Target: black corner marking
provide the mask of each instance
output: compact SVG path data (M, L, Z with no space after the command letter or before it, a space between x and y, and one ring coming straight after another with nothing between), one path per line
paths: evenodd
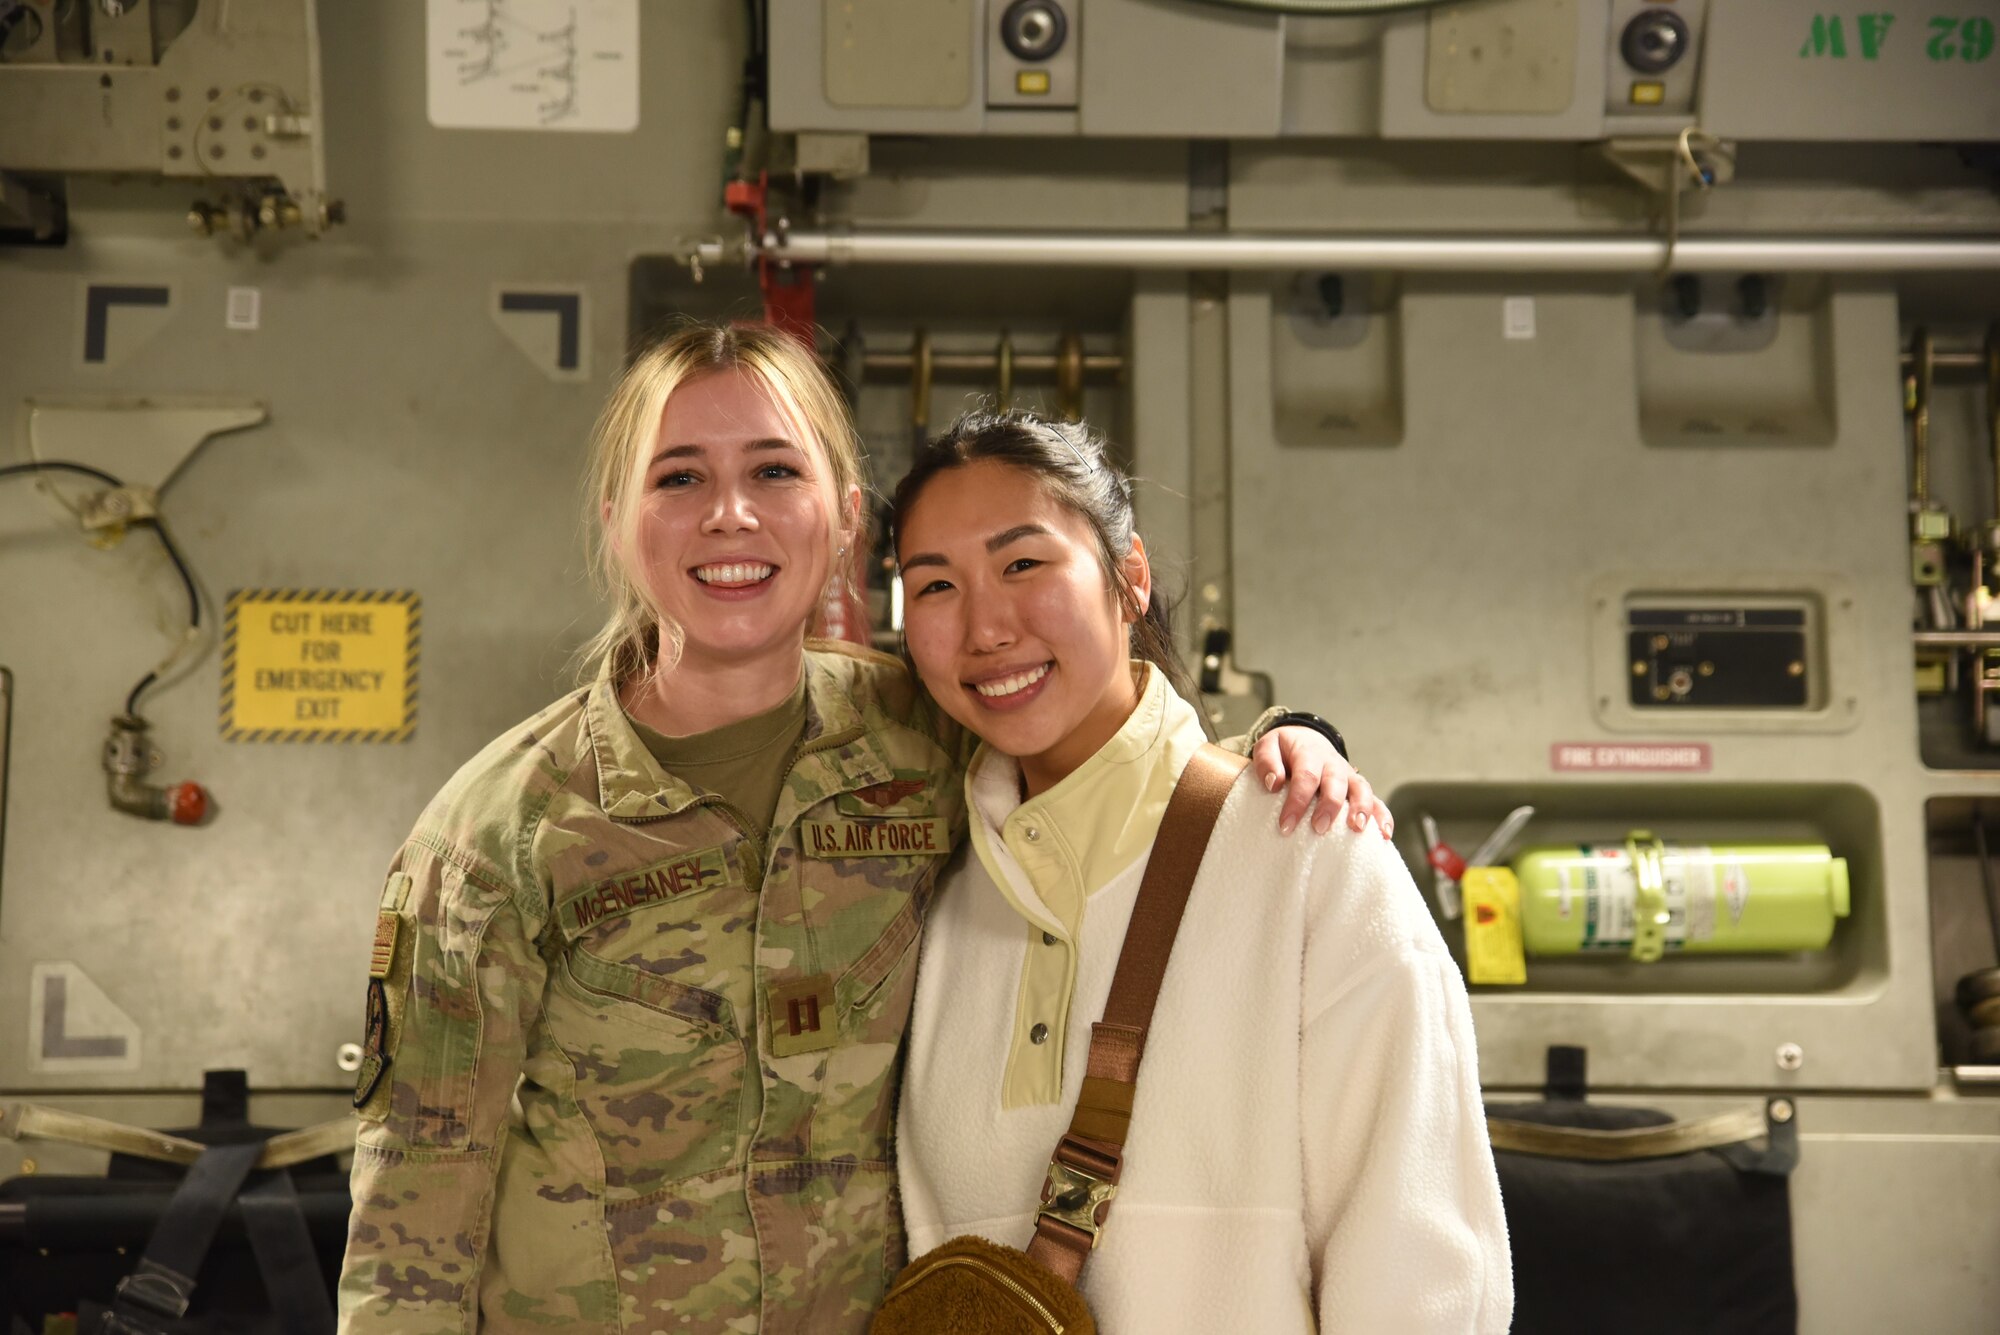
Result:
M93 285L87 289L84 359L87 363L103 363L106 359L106 345L109 310L115 306L167 307L170 302L170 290L163 286Z
M503 292L500 299L501 309L508 312L540 312L557 314L559 320L558 370L576 370L579 365L581 295L575 293Z

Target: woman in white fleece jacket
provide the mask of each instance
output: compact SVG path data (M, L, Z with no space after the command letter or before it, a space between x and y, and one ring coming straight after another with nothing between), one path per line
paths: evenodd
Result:
M1219 819L1179 931L1147 1042L1118 1196L1080 1286L1105 1335L1240 1331L1505 1332L1513 1290L1504 1220L1482 1113L1469 1009L1461 979L1401 860L1374 831L1288 840L1273 830L1279 797L1239 781ZM952 868L924 936L900 1117L897 1165L912 1257L962 1233L1025 1248L1052 1150L1069 1122L1148 854L1175 781L1204 736L1198 715L1167 678L1182 676L1131 517L1130 488L1088 429L1017 413L968 415L925 450L894 498L910 654L932 696L985 742L966 779L973 849Z

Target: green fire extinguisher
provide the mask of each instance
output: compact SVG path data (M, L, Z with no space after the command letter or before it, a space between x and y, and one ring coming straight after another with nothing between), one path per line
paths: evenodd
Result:
M1667 845L1648 832L1637 831L1623 844L1595 844L1527 849L1512 863L1520 888L1524 943L1530 956L1615 953L1648 963L1667 953L1795 952L1824 949L1851 906L1847 862L1819 844Z

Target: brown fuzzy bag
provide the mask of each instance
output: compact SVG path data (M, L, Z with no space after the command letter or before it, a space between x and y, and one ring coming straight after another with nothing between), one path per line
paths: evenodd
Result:
M948 1241L907 1266L896 1279L870 1327L870 1335L1041 1335L1095 1335L1097 1327L1080 1294L1059 1276L1024 1253L974 1236L964 1236Z
M1211 745L1202 747L1182 773L1164 815L1127 928L1103 1020L1093 1027L1086 1075L1069 1129L1059 1142L1044 1184L1034 1239L1026 1253L973 1236L956 1237L914 1260L897 1276L869 1328L869 1335L1096 1335L1096 1324L1075 1285L1107 1219L1123 1167L1123 1154L1144 1043L1177 929L1220 807L1246 760Z

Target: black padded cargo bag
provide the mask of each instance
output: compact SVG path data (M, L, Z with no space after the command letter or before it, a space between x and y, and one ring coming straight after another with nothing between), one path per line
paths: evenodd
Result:
M1796 1111L1789 1099L1771 1099L1763 1112L1763 1148L1753 1140L1666 1153L1682 1131L1688 1143L1699 1143L1702 1129L1656 1110L1585 1103L1584 1054L1581 1048L1551 1048L1543 1102L1487 1105L1513 1257L1516 1297L1513 1335L1794 1335L1797 1325L1788 1176L1797 1159ZM1539 1137L1533 1128L1583 1131L1576 1153L1565 1156L1562 1136Z
M241 1072L210 1072L204 1087L202 1126L172 1133L210 1147L187 1169L114 1154L107 1177L22 1176L0 1183L0 1204L20 1205L0 1234L0 1329L11 1335L41 1335L45 1329L75 1329L79 1335L307 1335L333 1331L332 1283L344 1246L350 1204L346 1176L332 1156L269 1172L252 1168L263 1142L278 1131L247 1123L247 1090Z

